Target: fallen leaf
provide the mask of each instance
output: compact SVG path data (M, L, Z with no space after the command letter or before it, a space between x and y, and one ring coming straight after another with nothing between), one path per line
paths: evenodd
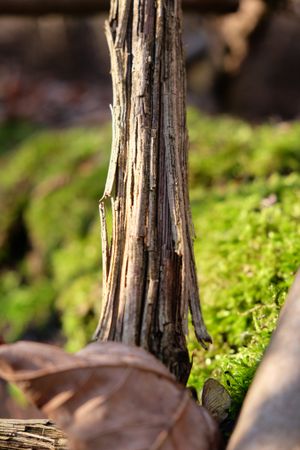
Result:
M68 435L70 448L74 450L118 450L213 450L219 448L219 437L217 425L206 410L195 403L187 392L158 360L140 348L126 346L119 343L92 343L75 355L69 354L58 348L48 345L29 342L21 342L14 344L0 346L0 376L20 386L31 400Z
M231 398L225 387L216 380L209 377L204 384L202 395L202 404L210 413L218 423L222 423L228 416L228 411L231 405Z

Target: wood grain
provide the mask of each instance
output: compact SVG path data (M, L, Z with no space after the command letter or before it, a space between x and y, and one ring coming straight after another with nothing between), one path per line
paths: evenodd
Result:
M28 450L67 450L67 441L64 433L57 428L51 421L42 419L38 420L26 420L4 419L0 419L0 449L7 450Z

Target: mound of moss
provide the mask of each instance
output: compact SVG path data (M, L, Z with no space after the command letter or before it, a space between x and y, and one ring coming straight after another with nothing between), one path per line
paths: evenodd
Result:
M237 411L275 326L279 311L300 261L300 124L271 124L255 127L235 119L206 117L191 109L188 115L190 139L190 194L196 235L195 250L204 317L214 343L206 353L200 348L191 331L189 338L189 346L194 362L190 382L200 391L205 379L212 375L226 384L233 398L233 414ZM89 340L96 326L101 300L101 263L100 234L98 220L98 200L103 191L110 148L110 125L97 129L81 129L35 132L28 137L23 129L19 131L20 142L12 148L12 130L0 129L0 140L4 147L0 161L3 175L0 180L0 197L3 212L0 228L0 293L0 331L8 341L31 336L41 339L63 340L69 350L77 350Z
M1 302L0 307L0 330L8 341L15 340L21 337L52 339L61 323L63 328L63 339L67 339L69 349L76 349L87 342L96 323L100 305L101 267L99 232L97 224L98 220L98 200L104 187L110 148L111 133L109 124L99 129L74 129L63 131L48 131L36 132L1 157L2 175L0 181L0 197L3 213L0 228L0 240L1 244L0 261L1 272L0 281ZM6 130L0 130L0 141L8 134ZM76 306L81 301L81 307Z
M198 270L203 312L207 326L213 338L213 343L208 352L201 351L191 332L189 347L194 357L193 369L189 382L200 390L205 379L210 376L216 377L226 385L233 398L232 413L236 414L243 399L276 324L279 312L300 262L300 124L263 125L255 128L245 123L226 118L214 120L199 116L193 111L190 116L191 144L190 158L192 211L197 237L195 244L195 253Z

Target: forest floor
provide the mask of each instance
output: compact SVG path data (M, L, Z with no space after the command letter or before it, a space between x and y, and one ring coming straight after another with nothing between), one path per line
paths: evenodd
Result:
M232 414L236 414L277 321L278 314L300 262L300 125L296 123L267 124L254 127L244 122L224 117L208 118L191 109L187 112L190 138L190 194L195 232L195 252L204 317L214 344L205 352L196 341L191 330L189 338L189 348L193 357L193 367L189 382L200 391L205 380L211 376L220 380L227 388L233 399ZM89 341L95 328L101 305L101 256L98 205L104 186L110 150L110 124L94 127L59 130L43 130L27 123L15 123L0 126L0 162L1 166L0 197L2 216L0 227L0 296L0 332L8 342L23 338L54 342L63 345L70 351L76 351Z

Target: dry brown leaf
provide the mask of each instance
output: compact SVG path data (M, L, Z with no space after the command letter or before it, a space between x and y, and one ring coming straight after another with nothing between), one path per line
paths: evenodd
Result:
M222 423L228 416L228 412L231 405L231 398L225 387L216 380L209 377L204 384L202 394L202 404L210 413L218 423Z
M179 385L165 367L151 355L139 348L128 347L119 343L93 343L75 355L68 354L58 348L48 345L29 342L20 342L15 344L0 346L0 376L19 385L31 400L62 428L68 435L71 448L75 450L130 450L213 450L219 447L218 429L214 421L206 410L191 400L187 391Z

